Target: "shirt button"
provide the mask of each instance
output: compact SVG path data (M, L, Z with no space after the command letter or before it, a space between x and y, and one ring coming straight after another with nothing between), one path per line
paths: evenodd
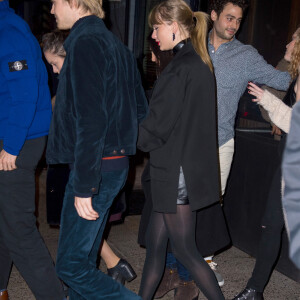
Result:
M117 154L117 150L113 150L112 154L113 153L115 156Z
M216 51L212 50L212 54L213 53Z
M91 188L91 192L96 192L96 188Z
M121 149L120 153L121 152L123 155L125 153L125 149Z

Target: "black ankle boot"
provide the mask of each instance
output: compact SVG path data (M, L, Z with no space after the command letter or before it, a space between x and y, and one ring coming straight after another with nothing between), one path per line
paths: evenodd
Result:
M154 299L158 299L161 298L170 291L175 289L179 285L180 279L178 275L177 269L165 268L165 271L163 277L159 286L155 294Z
M181 280L175 291L175 293L174 300L183 300L181 299L190 300L197 300L199 295L199 290L194 281L188 281L186 282Z
M123 285L125 284L125 279L128 283L129 282L136 278L137 275L136 274L131 265L125 260L124 259L120 259L118 263L115 267L107 269L107 274L115 280Z
M235 300L264 300L263 294L262 292L258 292L252 288L246 287L245 289L232 299Z

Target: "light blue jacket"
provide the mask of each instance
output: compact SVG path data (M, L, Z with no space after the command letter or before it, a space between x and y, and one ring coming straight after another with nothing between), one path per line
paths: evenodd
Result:
M290 131L287 140L283 158L282 169L283 177L285 184L283 200L283 206L285 214L287 231L290 239L290 246L289 251L291 259L300 270L300 104L298 101L293 107Z

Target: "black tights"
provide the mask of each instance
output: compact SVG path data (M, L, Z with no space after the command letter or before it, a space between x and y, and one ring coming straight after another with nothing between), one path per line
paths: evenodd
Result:
M189 205L177 205L177 214L171 214L152 212L151 219L147 230L146 239L147 250L145 263L143 271L141 285L139 293L143 300L150 300L152 299L160 281L164 270L167 245L169 238L171 245L173 254L188 270L199 288L208 299L212 300L225 299L219 287L213 272L198 251L195 241L196 212L191 211Z

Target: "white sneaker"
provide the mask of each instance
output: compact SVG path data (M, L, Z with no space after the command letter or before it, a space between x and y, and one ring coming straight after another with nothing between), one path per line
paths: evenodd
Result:
M216 263L211 260L206 260L206 261L210 267L213 271L220 287L222 287L224 284L224 280L221 274L217 273L216 271L217 263Z

